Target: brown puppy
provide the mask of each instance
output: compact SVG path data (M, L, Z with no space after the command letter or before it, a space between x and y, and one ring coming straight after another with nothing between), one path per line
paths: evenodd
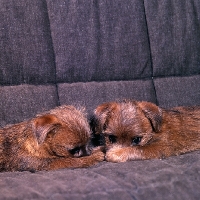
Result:
M115 102L105 103L97 107L95 111L95 117L96 125L95 130L97 135L101 133L105 136L106 154L106 160L113 162L124 162L128 160L148 159L155 158L163 158L188 152L200 149L200 107L179 107L168 110L160 108L154 104L149 102L139 102L128 100L121 102Z
M90 155L88 155L88 147L90 135L90 128L83 110L79 109L79 110L72 106L61 106L43 114L39 115L32 119L21 123L0 129L0 171L20 171L27 170L31 171L40 170L52 170L62 168L66 168L87 167L104 160L104 155L101 151L97 149Z

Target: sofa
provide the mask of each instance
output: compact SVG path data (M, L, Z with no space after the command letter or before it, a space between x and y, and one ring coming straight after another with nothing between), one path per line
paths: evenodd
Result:
M181 1L177 0L89 0L85 1L71 0L0 0L0 128L10 124L14 124L33 117L37 114L65 104L85 107L90 119L96 106L101 103L114 100L129 99L148 101L155 103L161 107L168 108L176 106L189 106L200 105L200 0L194 0ZM27 171L21 172L0 172L0 199L59 199L108 200L106 199L143 200L151 199L158 200L196 200L200 198L200 150L189 153L161 160L157 159L119 163L113 163L104 161L89 168L65 169L50 171L41 171L33 173Z

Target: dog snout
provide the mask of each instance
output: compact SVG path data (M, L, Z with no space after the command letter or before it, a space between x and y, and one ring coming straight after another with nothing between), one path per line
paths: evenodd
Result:
M92 147L89 143L87 146L86 144L85 151L85 155L91 155L92 151Z

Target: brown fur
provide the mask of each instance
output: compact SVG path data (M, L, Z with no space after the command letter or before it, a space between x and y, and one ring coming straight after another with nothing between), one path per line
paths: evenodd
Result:
M160 108L154 104L149 102L138 102L130 100L127 100L122 102L111 102L100 105L95 109L96 126L95 128L96 134L102 134L105 136L106 156L106 161L117 162L124 162L128 160L148 159L157 158L165 158L170 156L177 155L200 149L200 107L181 107L173 108L169 110Z
M90 156L88 147L90 136L90 130L88 122L84 113L81 109L77 109L72 106L61 106L59 107L37 116L30 120L24 122L0 129L0 171L14 171L18 170L20 171L27 170L31 171L40 170L51 170L70 167L74 168L79 167L88 167L104 159L104 155L101 151L96 149Z

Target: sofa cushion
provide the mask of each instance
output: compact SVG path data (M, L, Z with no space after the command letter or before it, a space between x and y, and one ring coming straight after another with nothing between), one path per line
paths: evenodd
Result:
M46 111L51 109L58 105L57 93L56 88L54 85L42 85L38 86L30 85L19 85L17 86L8 86L0 87L0 126L4 126L7 124L11 124L20 122L26 119L32 118L33 117L38 113Z
M46 6L45 1L36 0L32 1L22 0L15 1L9 0L0 1L0 10L1 14L0 29L0 53L1 51L0 60L0 84L5 85L13 85L25 83L28 84L51 83L55 83L55 67L53 47L52 45L50 28Z
M189 106L200 105L200 75L194 75L196 76L180 77L170 77L156 78L155 81L155 87L158 104L163 107L170 108L168 107L181 106Z
M52 36L56 59L57 79L58 82L83 82L92 81L125 80L131 80L137 78L151 77L152 73L149 45L147 31L143 2L137 0L133 2L129 1L109 1L105 0L101 1L95 1L91 0L79 2L78 0L66 2L62 0L55 1L49 0L47 2L51 28Z
M200 72L200 46L199 42L200 28L199 24L200 14L200 3L198 0L176 1L171 0L167 1L152 0L152 1L145 0L145 10L147 22L150 44L152 58L153 68L153 74L155 77L168 76L185 76L199 74Z
M153 84L151 80L139 80L135 81L123 81L101 82L78 83L69 84L69 83L58 84L58 92L61 104L70 104L81 105L85 106L89 114L92 114L93 110L97 107L98 104L105 102L126 99L131 99L135 98L137 100L142 100L151 101L156 103L156 98Z

